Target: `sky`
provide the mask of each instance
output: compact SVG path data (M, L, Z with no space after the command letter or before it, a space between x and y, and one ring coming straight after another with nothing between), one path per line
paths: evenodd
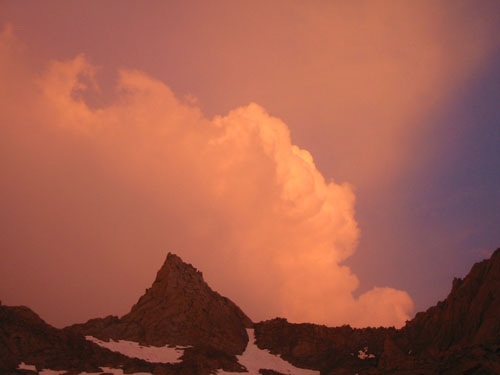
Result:
M3 303L27 305L58 327L100 316L124 314L150 284L169 250L201 270L211 287L232 299L255 321L281 316L295 322L359 326L399 325L447 296L453 277L464 277L474 262L488 257L500 244L500 3L463 1L331 1L218 1L150 2L146 5L135 1L53 1L49 3L0 0L0 176L1 232L0 299Z

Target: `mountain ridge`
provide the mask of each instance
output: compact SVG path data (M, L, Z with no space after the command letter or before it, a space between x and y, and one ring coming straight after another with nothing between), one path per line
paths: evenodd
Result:
M446 299L429 308L424 312L420 312L400 329L388 328L372 328L354 329L349 326L337 327L329 327L305 323L301 324L288 323L285 319L275 319L255 324L257 343L259 347L280 355L293 364L299 366L312 366L326 374L335 374L353 370L376 374L390 373L413 374L417 369L422 374L453 374L462 372L461 366L471 374L500 374L500 249L497 249L491 257L475 264L464 279L455 279L450 292ZM356 353L367 347L375 357L356 360ZM279 339L288 336L288 341ZM470 352L476 354L469 358Z
M212 290L203 279L202 273L190 264L183 262L181 258L169 252L165 261L159 270L153 283L132 307L130 312L119 318L114 316L92 319L85 323L66 327L65 330L95 337L102 340L127 340L155 346L171 345L180 346L191 346L204 353L223 353L230 356L241 354L246 348L248 341L246 328L252 327L253 323L236 304L227 298Z
M28 361L40 368L67 369L74 372L92 370L102 366L120 366L128 371L146 371L156 374L207 374L222 370L232 372L245 372L245 367L240 364L236 356L242 353L248 342L247 328L254 327L256 346L278 355L295 366L319 371L323 375L348 374L391 374L458 375L500 374L500 248L490 258L475 264L464 278L453 280L452 288L447 298L423 312L418 313L400 329L379 327L356 329L349 326L331 327L307 323L293 324L282 318L253 323L237 305L211 289L203 279L202 273L176 255L169 253L152 284L126 314L120 318L115 316L94 319L59 330L47 324L29 308L0 306L0 359L0 371L14 373L20 362ZM84 339L85 334L104 340L128 340L150 345L185 345L181 364L156 364L129 358L102 348Z

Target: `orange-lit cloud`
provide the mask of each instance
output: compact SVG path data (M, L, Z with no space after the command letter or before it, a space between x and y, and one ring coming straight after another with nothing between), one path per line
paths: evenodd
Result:
M33 17L27 29L60 29L40 44L61 44L61 54L74 56L83 51L68 52L80 34L96 48L96 63L116 67L129 59L151 73L122 69L115 92L97 105L88 105L93 94L100 95L96 80L100 72L82 54L68 61L37 62L8 29L0 36L0 171L4 183L0 188L0 233L5 253L0 264L0 293L7 303L27 303L59 325L111 313L124 313L149 284L167 251L174 251L202 270L212 287L232 298L256 320L281 315L292 320L354 325L401 324L412 311L412 301L406 292L378 287L354 299L359 279L341 262L354 252L360 234L354 216L354 187L338 182L346 180L364 193L364 201L376 202L372 188L382 190L396 176L412 173L414 165L433 155L417 147L419 139L430 131L425 117L441 106L478 70L499 40L493 3L458 1L451 5L442 1L288 2L229 2L218 8L203 2L183 9L182 23L164 22L165 13L176 13L172 7L121 8L101 13L98 2L92 6L96 15L107 14L91 28L68 27L65 17L54 18L49 27L44 17ZM368 240L382 260L399 250L385 245L395 229L383 227L381 237ZM191 96L181 100L161 81L174 82L176 77L191 82L184 87L200 97L199 103ZM292 144L288 127L296 144L308 146L322 166L320 174L310 153ZM200 108L209 113L228 113L224 116L204 116ZM364 227L379 228L376 222L366 222ZM391 205L379 208L390 216Z
M4 71L15 57L12 48L0 46L2 53L1 74L12 87L22 75L26 83L18 87L17 102L23 107L0 104L2 160L0 164L2 179L10 183L1 187L3 246L9 250L2 268L3 278L16 281L16 293L31 297L35 306L43 305L40 295L51 295L62 308L52 316L56 321L69 323L64 306L80 308L82 319L95 315L122 312L150 282L167 251L177 252L204 272L209 283L217 290L233 299L255 320L283 316L291 320L330 324L377 325L402 325L412 311L412 301L406 292L388 288L376 288L354 298L359 279L342 262L354 252L360 234L354 216L354 195L349 185L326 180L316 167L310 153L291 143L288 127L280 119L271 116L256 103L231 110L227 115L207 119L194 104L181 102L165 84L139 71L121 70L113 103L93 110L82 98L82 93L95 85L95 68L81 55L69 61L53 61L41 72L26 70L17 75ZM14 37L6 31L0 44L13 43Z
M203 9L211 15L201 21L208 35L201 41L188 39L207 59L206 66L199 69L211 84L206 95L218 107L250 98L283 118L294 131L292 139L305 142L313 148L325 172L348 180L367 189L386 185L422 160L423 156L417 157L419 136L430 131L428 117L445 105L453 96L481 67L488 55L500 42L498 27L498 6L491 2L478 7L477 2L463 1L454 4L444 1L391 1L372 1L286 2L277 6L241 2L230 5L222 11ZM208 54L209 49L220 53Z

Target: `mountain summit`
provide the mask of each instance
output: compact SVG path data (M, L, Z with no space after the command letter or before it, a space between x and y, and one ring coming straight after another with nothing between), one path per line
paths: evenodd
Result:
M242 354L249 340L245 330L254 324L232 301L212 290L204 280L202 274L191 265L183 262L177 255L169 253L155 280L151 286L132 308L130 312L121 318L111 316L101 319L93 319L84 324L71 326L67 329L102 339L128 340L156 346L169 345L183 345L214 349L231 355Z
M346 325L341 327L329 327L310 324L292 324L283 319L275 319L254 324L233 302L214 291L204 281L201 273L175 255L169 253L154 282L128 313L122 317L110 316L59 330L48 325L28 308L0 306L0 373L32 374L41 369L68 370L72 373L103 371L147 372L158 375L198 375L240 373L257 374L334 375L352 374L379 375L389 374L408 375L477 375L500 374L500 248L489 259L477 263L464 279L455 279L450 294L445 300L417 315L402 328L372 328L354 329Z
M450 293L447 298L424 312L420 312L401 329L387 328L372 328L354 329L348 326L336 327L328 327L311 324L292 324L283 319L275 319L255 324L255 333L258 347L269 350L297 366L319 370L324 374L393 374L410 375L500 374L500 249L497 249L491 257L474 265L468 275L463 279L455 279Z

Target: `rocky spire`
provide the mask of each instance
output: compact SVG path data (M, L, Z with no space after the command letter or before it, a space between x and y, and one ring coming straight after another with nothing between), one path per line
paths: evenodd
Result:
M113 317L92 320L83 325L72 327L80 330L84 333L103 339L113 338L137 341L145 344L159 346L167 344L212 348L231 355L242 353L247 345L248 337L245 328L253 326L251 320L231 301L211 289L203 279L202 273L197 270L191 265L183 262L177 255L169 253L155 280L151 286L132 308L130 312L120 319Z

